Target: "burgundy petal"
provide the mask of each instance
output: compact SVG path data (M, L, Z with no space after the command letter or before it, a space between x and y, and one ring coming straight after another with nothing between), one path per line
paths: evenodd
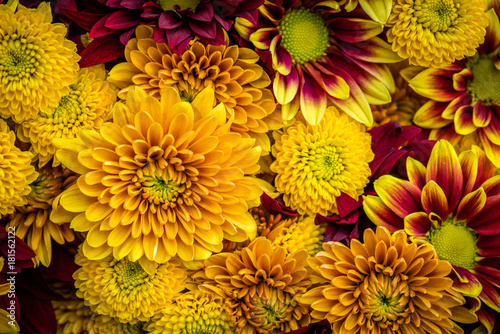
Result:
M477 297L481 291L482 284L480 282L479 278L477 277L467 269L455 266L453 268L458 277L456 277L453 273L449 275L454 280L453 288L458 291L467 296Z
M190 16L189 14L190 19L203 22L211 22L214 16L214 9L212 4L209 4L202 2L196 7L196 13L191 13ZM194 11L194 7L192 10Z
M111 14L106 20L105 27L112 29L123 29L137 26L144 21L138 16L134 14L131 10L120 10Z
M79 63L80 67L86 67L108 62L116 59L122 56L124 51L125 46L121 43L115 34L100 38L96 38L82 51L81 55L81 59Z
M185 20L179 16L179 15L172 11L166 11L161 14L158 20L158 26L163 29L173 29L177 28L186 22L185 21Z
M272 198L264 192L261 196L261 201L262 205L266 210L267 211L271 213L279 213L290 216L297 216L298 214L297 212L291 209L290 209L283 204Z
M216 37L217 33L217 26L215 21L205 22L190 20L189 25L195 34L201 37L208 39L212 39Z
M491 285L487 279L480 276L478 278L483 288L479 296L482 302L486 304L488 306L494 309L498 312L500 312L500 295L495 287Z
M111 13L105 16L95 23L89 33L89 38L93 39L109 35L115 32L116 31L115 29L111 29L105 26L107 19L113 14Z
M405 217L404 222L404 230L408 235L413 236L424 236L430 231L431 227L431 222L427 213L423 212L415 212Z
M489 235L495 235L500 234L500 209L499 211L500 203L500 195L492 196L486 199L486 203L483 208L480 214L475 217L472 221L467 224L467 226L475 231L480 234Z
M362 202L361 204L360 201L357 201L350 196L346 194L342 191L341 194L336 200L337 204L337 209L338 207L340 217L345 217L358 209L362 206Z
M168 45L175 53L179 55L183 53L189 42L193 37L190 30L183 27L171 30L166 30L167 39L168 41Z
M457 210L456 217L457 221L464 221L468 222L472 220L481 212L485 205L487 197L485 193L483 188L480 188L466 195L461 201L459 205Z
M479 235L477 240L478 254L484 257L495 257L500 256L500 235L488 235L490 236L483 235Z
M97 14L79 11L69 9L65 8L61 8L61 10L64 14L66 16L73 22L79 26L89 32L95 24L102 18L104 17L104 14Z

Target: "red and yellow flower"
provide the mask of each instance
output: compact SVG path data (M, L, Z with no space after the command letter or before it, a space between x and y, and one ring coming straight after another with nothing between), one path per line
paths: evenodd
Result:
M474 146L472 150L463 152L458 156L449 141L441 140L434 146L427 167L412 158L407 159L408 180L399 179L389 175L384 175L374 182L374 187L378 196L366 196L363 205L367 216L377 225L386 227L391 231L404 230L413 242L420 244L431 244L435 249L439 259L450 261L457 276L455 280L454 288L467 296L478 297L488 307L500 313L500 247L500 231L498 222L500 218L498 207L500 203L500 176L494 176L495 168L478 147ZM492 319L487 317L487 312L482 308L478 313L479 319L491 333Z

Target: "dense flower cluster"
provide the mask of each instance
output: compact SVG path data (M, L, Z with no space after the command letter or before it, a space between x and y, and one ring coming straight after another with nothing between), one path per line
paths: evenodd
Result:
M0 0L0 333L81 334L407 334L500 334L500 84L500 0L54 0Z

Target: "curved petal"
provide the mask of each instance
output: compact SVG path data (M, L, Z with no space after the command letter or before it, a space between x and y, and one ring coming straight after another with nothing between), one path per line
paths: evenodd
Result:
M376 225L380 226L384 226L392 232L399 230L404 228L404 223L403 219L398 216L390 209L383 202L378 196L373 196L364 196L363 208L368 218Z
M380 24L371 20L356 18L339 17L333 19L329 24L329 29L334 32L334 36L344 42L349 43L357 43L365 41L380 34L383 30L383 25Z
M426 170L425 166L419 161L411 157L408 157L406 163L407 173L409 181L416 186L421 189L424 185L425 184Z
M325 72L329 72L317 63L314 67L311 63L304 64L305 70L329 95L342 100L347 99L349 96L350 91L349 87L343 78L332 73L330 74L325 74ZM319 70L319 71L315 68L316 66Z
M463 295L471 297L478 297L482 289L482 285L477 277L467 269L455 266L453 266L453 270L458 276L450 275L453 280L453 289L458 291L462 293Z
M481 103L483 102L478 102L474 105L473 110L473 123L475 127L484 127L488 126L490 122L492 117L492 113L490 108L489 106L485 106Z
M455 72L446 70L429 68L419 73L409 81L409 85L419 94L430 99L440 102L449 102L463 94L462 92L457 92L453 86L453 75Z
M450 120L454 120L455 116L456 113L459 108L463 106L470 105L471 101L472 101L471 97L467 94L463 94L450 102L443 111L441 115L444 119Z
M279 33L278 29L274 28L262 28L250 34L249 40L253 43L256 48L264 50L269 50L272 42L275 37L275 36L279 35Z
M283 75L279 73L276 74L273 84L273 91L275 96L278 103L282 104L286 104L291 102L295 97L298 91L299 85L299 77L297 71L293 67L289 75Z
M403 218L412 213L422 211L422 208L420 202L421 194L421 190L413 184L408 181L399 179L389 175L384 175L376 180L374 184L375 191L385 204L397 215L401 218Z
M415 212L405 217L404 222L404 230L408 235L413 236L424 236L430 231L432 224L427 213L423 212Z
M363 0L359 0L359 2L364 11L375 21L383 25L386 23L390 15L393 3L392 0L381 0L377 1Z
M322 119L327 106L327 101L326 92L316 83L314 79L305 74L302 78L300 90L300 108L304 117L309 124L314 125L318 124Z
M473 80L474 76L472 72L472 71L467 68L464 69L457 73L453 74L453 88L458 91L462 91L462 92L466 91L468 86L468 82Z
M490 178L481 184L487 195L488 196L492 196L496 195L500 193L500 175L496 175L496 176Z
M445 110L448 104L447 103L430 100L428 101L418 109L414 116L413 121L415 124L421 127L431 129L435 129L444 127L453 122L452 121L444 118L442 116L443 111Z
M500 195L495 195L497 196L488 197L482 211L477 215L475 217L472 221L468 222L467 226L472 229L476 232L480 234L489 235L493 235L500 234L500 209L499 211L500 203Z
M483 188L480 188L466 195L461 201L458 207L456 215L456 220L461 221L463 220L467 222L471 221L478 214L479 214L484 207L487 198Z
M492 116L490 121L487 127L483 129L489 140L493 143L497 145L500 145L500 106L497 106L493 105L488 108L493 108L493 109L491 113Z
M289 52L276 44L281 40L281 36L277 34L273 39L270 47L272 58L273 67L277 70L277 72L283 75L287 75L291 72L293 64L292 63L292 58Z
M421 197L422 205L426 214L435 213L440 217L442 221L445 221L450 213L447 199L443 191L434 181L430 181L423 187Z
M492 235L488 236L484 235L479 235L477 241L478 254L483 257L496 257L500 256L500 235Z
M496 168L500 168L500 145L496 145L496 144L490 141L489 137L485 134L486 132L485 130L490 128L488 127L478 131L479 138L485 153L489 160L494 164Z
M499 19L493 8L492 8L485 13L488 15L489 24L486 28L486 35L484 39L484 43L480 47L483 51L484 54L490 54L495 51L496 51L500 44L500 24Z
M473 108L470 106L461 106L456 112L454 116L454 123L456 132L461 135L467 135L473 133L477 129L473 122Z
M479 297L483 303L497 312L500 312L500 295L496 288L490 284L487 279L482 277L478 277L480 282L483 287L483 288L479 296Z
M478 170L479 162L478 157L473 151L469 150L461 153L458 158L462 170L464 187L463 191L463 195L466 195L475 189L476 189L478 172L480 172L479 168Z
M463 182L463 176L456 152L452 145L448 141L440 140L435 144L428 162L426 176L426 182L433 180L437 183L444 192L448 202L450 212L453 212L457 206L459 201L462 196Z

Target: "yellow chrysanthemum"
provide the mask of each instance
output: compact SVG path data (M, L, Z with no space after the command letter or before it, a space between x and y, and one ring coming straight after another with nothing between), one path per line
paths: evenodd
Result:
M198 334L202 333L217 334L235 334L235 327L226 311L223 298L214 294L204 293L200 291L190 291L183 294L171 304L163 308L161 312L157 314L145 328L148 333L155 334Z
M145 322L127 323L121 322L116 318L110 317L105 315L101 315L95 314L92 318L90 323L88 327L88 333L91 334L147 334L148 332L144 330Z
M310 285L309 272L306 262L308 255L305 249L299 251L289 255L283 247L273 247L271 241L263 237L258 237L247 247L233 253L223 253L215 255L205 261L205 270L206 280L200 287L201 291L213 292L224 298L228 312L236 325L236 331L243 334L264 333L285 333L308 325L310 321L309 309L298 303L299 299Z
M0 333L5 334L14 334L20 332L20 328L16 321L9 317L13 316L7 311L3 309L0 309ZM5 295L10 292L11 286L11 282L7 282L0 285L0 296ZM4 264L4 258L0 256L0 271L2 271ZM9 306L11 305L6 305Z
M392 44L392 48L401 57L409 60L410 64L438 68L452 63L456 60L462 59L466 56L473 56L478 46L483 43L488 23L488 18L484 11L484 4L482 0L397 0L387 24L391 27L387 34L388 40Z
M50 218L53 203L55 198L71 184L76 180L77 176L66 168L46 166L39 170L38 178L30 184L31 191L27 197L27 204L21 207L17 207L14 213L9 216L8 227L12 226L16 228L16 235L20 238L26 241L36 254L34 260L37 265L41 264L47 267L50 265L52 257L52 241L62 244L73 241L75 237L73 232L70 228L68 223L60 224L54 223Z
M220 104L212 110L213 92L208 88L191 103L183 102L177 92L172 88L165 90L160 101L146 94L142 89L136 87L128 91L127 104L117 103L114 108L113 122L104 123L99 132L82 130L77 139L59 139L56 144L63 149L57 152L57 156L62 163L82 174L78 181L78 188L73 188L62 194L60 203L65 209L75 213L71 225L74 230L88 233L83 249L86 256L92 259L101 259L112 253L117 260L128 256L129 260L136 261L143 257L161 264L176 254L187 261L207 259L213 252L221 252L223 237L235 241L243 241L255 235L256 225L249 212L247 201L257 201L263 190L254 179L248 176L258 171L259 148L254 146L254 139L242 138L240 134L229 131L231 122L226 122L224 106Z
M293 253L302 249L306 249L311 257L313 256L322 249L322 245L326 228L326 224L315 225L315 217L311 216L307 217L300 217L298 220L282 230L273 241L273 246L283 246L288 253Z
M94 313L89 306L85 305L84 300L76 296L76 291L72 282L57 282L53 284L53 290L64 298L61 300L53 300L52 304L57 322L57 334L88 334L88 327L91 322L91 319Z
M283 130L273 132L276 142L271 151L276 159L271 166L271 170L277 174L275 181L276 190L282 193L285 204L300 213L314 216L318 213L325 216L338 213L336 199L343 192L357 200L367 183L371 172L368 163L373 160L374 156L370 146L371 138L363 125L353 120L347 114L341 114L333 107L328 107L320 123L314 126L302 121L298 121Z
M365 230L363 238L364 244L353 238L349 248L338 242L328 242L323 245L324 250L307 261L323 282L306 293L299 301L312 307L311 317L316 320L327 319L332 325L333 332L341 334L353 333L427 333L431 334L454 333L463 333L462 329L453 321L459 319L468 323L477 321L477 318L460 305L466 302L462 295L451 288L454 281L447 277L453 267L448 262L439 260L433 247L429 245L418 246L408 242L406 232L398 232L393 235L385 227L377 227L376 232L370 229Z
M104 66L83 68L79 72L77 82L70 86L69 92L60 99L57 106L40 110L39 114L33 118L23 122L20 126L19 136L21 140L31 143L31 152L38 157L39 166L43 166L51 160L56 150L52 143L52 138L75 138L81 129L99 129L108 116L116 99L116 93L114 87L107 81Z
M27 204L27 200L26 196L30 193L31 189L29 185L36 180L38 174L35 169L31 164L32 154L28 152L23 152L15 146L16 135L10 129L6 122L0 119L0 211L0 217L14 212L15 208Z
M236 45L230 45L226 37L226 45L206 45L199 41L192 41L182 55L178 55L168 48L167 43L156 43L153 38L153 28L149 26L139 26L136 30L136 38L130 40L126 47L125 52L127 63L118 64L111 70L109 80L122 89L119 96L124 97L129 87L137 86L142 88L151 95L159 99L161 94L166 87L174 87L179 91L182 99L190 102L206 87L213 87L215 94L215 103L223 103L227 110L227 118L233 116L232 131L239 133L243 136L256 138L256 143L263 148L263 154L269 152L271 144L267 135L267 131L281 128L281 115L274 113L276 105L272 92L267 88L270 84L270 78L261 66L257 64L259 57L257 53L247 48L242 48Z
M19 5L16 12L9 6L0 3L0 115L4 118L12 117L15 122L19 123L36 115L40 109L45 109L56 106L60 98L65 93L64 89L76 81L79 57L74 43L65 38L67 30L63 23L52 23L51 8L49 2L43 2L35 9L29 9Z
M187 276L187 271L177 258L159 265L151 261L132 262L126 259L117 260L110 255L101 260L90 260L84 256L80 247L74 262L81 267L73 274L78 297L85 299L85 305L90 306L93 311L99 314L115 317L122 322L134 323L138 321L148 321L152 316L163 308L184 289Z

